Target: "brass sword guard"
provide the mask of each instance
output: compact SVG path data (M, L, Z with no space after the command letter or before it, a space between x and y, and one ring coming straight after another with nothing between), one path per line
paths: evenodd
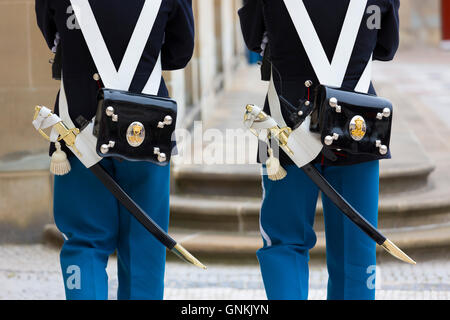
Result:
M292 155L294 154L292 150L289 148L288 143L289 137L293 130L289 127L285 127L281 128L277 127L272 127L274 128L270 128L270 134L269 138L272 137L276 138L280 145L284 150L288 152Z
M59 133L58 141L59 141L63 140L67 146L72 148L80 157L82 155L81 154L75 145L76 137L80 132L81 131L77 128L70 129L61 121L52 127ZM33 120L35 120L38 116L42 108L41 106L36 106L35 108L35 112ZM50 137L41 129L37 130L46 140L50 141Z
M285 151L290 152L288 153L293 154L293 151L288 147L288 143L289 137L293 130L289 127L285 127L281 128L277 126L268 129L268 138L274 137L277 140L281 147L283 147ZM244 122L250 120L250 115L253 111L255 105L248 104L246 107L246 111L244 115ZM256 117L257 117L256 121L262 121L266 120L269 116L262 110ZM258 133L255 129L249 128L252 133L256 136L259 137Z
M250 115L254 116L252 114L254 106L255 105L248 104L246 107L246 111L244 115L244 123L249 120L251 119ZM256 117L259 118L256 120L263 121L269 116L265 113L266 112L261 111ZM253 134L257 137L259 137L259 136L258 132L254 129L252 128L248 128L252 134Z

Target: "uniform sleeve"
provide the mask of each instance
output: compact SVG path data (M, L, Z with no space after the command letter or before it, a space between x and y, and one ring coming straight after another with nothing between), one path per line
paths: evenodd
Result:
M192 9L192 0L174 0L174 8L169 17L165 32L165 38L161 53L162 55L162 64L163 70L175 70L184 68L190 60L193 54L194 46L194 35L195 37L194 21Z
M264 22L263 9L263 4L261 0L245 0L244 5L238 12L240 19L241 28L244 40L249 50L256 52L261 52L261 44L263 40L264 34L266 30Z
M399 14L400 0L388 0L387 10L383 13L381 24L381 28L378 33L377 45L374 51L374 60L388 61L393 59L397 51L399 44Z
M57 30L56 25L54 19L54 12L52 8L51 10L50 4L51 0L35 0L35 8L37 20L37 23L50 49L54 46L54 41L56 36Z

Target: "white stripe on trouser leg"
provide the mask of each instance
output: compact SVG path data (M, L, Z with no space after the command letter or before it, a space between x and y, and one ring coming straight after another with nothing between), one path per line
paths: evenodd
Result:
M259 222L260 228L260 232L268 247L272 246L272 242L270 237L269 236L265 231L262 225L261 218L261 214L262 208L260 209ZM263 193L262 200L264 204L265 194L266 196L266 194L264 186L264 182L263 177L264 171L262 166L261 168L262 186Z

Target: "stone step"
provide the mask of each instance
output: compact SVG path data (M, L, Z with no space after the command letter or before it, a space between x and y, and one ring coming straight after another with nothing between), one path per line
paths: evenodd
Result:
M259 215L261 203L260 198L215 197L205 196L171 195L171 220L172 226L196 230L208 230L223 231L246 232L259 230ZM426 224L446 222L450 220L450 197L432 189L419 195L414 193L404 194L400 197L396 196L381 196L379 208L379 226L385 228L403 227L407 226L414 227ZM316 212L315 225L316 230L323 230L323 213L320 199L319 199Z
M198 232L192 232L185 230L174 228L170 230L172 236L188 250L198 258L223 259L236 258L240 259L245 258L256 258L255 252L264 245L261 238L258 233L234 233L206 232L202 231ZM416 228L408 228L382 229L383 234L400 248L414 259L414 253L421 253L425 250L449 248L450 244L450 223L442 225L429 225ZM313 258L319 256L325 256L326 244L324 232L316 232L317 236L317 243L310 253ZM394 260L396 259L387 253L378 245L376 250L382 255Z
M52 178L49 171L49 161L48 154L35 154L20 153L7 156L0 159L0 242L17 243L32 243L37 241L41 238L43 226L52 221Z
M202 259L205 258L211 261L221 260L223 259L229 262L231 258L242 259L255 259L257 250L263 246L262 238L259 233L255 232L240 233L238 232L221 232L195 231L171 227L169 231L170 235L179 243L198 258ZM412 258L415 259L415 253L421 254L425 251L434 250L444 250L450 246L450 223L444 224L407 228L382 229L383 234ZM49 224L45 226L43 233L43 241L45 244L57 247L61 247L63 243L63 237L54 224ZM326 251L326 246L325 235L323 231L316 232L317 240L315 247L310 252L311 258L325 256ZM377 252L384 257L395 260L379 246L377 246ZM172 258L169 254L168 258Z
M259 164L223 165L179 165L173 169L174 192L178 194L198 194L207 195L259 197L262 193L261 184L261 170ZM427 186L428 177L435 169L435 165L425 153L414 135L408 132L398 131L392 144L393 159L380 161L380 194L390 194L414 191L419 191Z

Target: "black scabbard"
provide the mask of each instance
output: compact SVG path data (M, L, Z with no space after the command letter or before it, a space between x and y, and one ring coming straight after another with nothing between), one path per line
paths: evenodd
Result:
M340 195L320 173L311 163L306 165L301 168L319 188L341 211L354 223L372 239L379 245L383 245L387 238L384 236L368 221L354 208Z
M119 201L151 234L165 246L170 250L171 250L177 245L176 241L172 238L163 230L141 209L119 185L106 171L98 162L97 164L89 168L94 174Z

